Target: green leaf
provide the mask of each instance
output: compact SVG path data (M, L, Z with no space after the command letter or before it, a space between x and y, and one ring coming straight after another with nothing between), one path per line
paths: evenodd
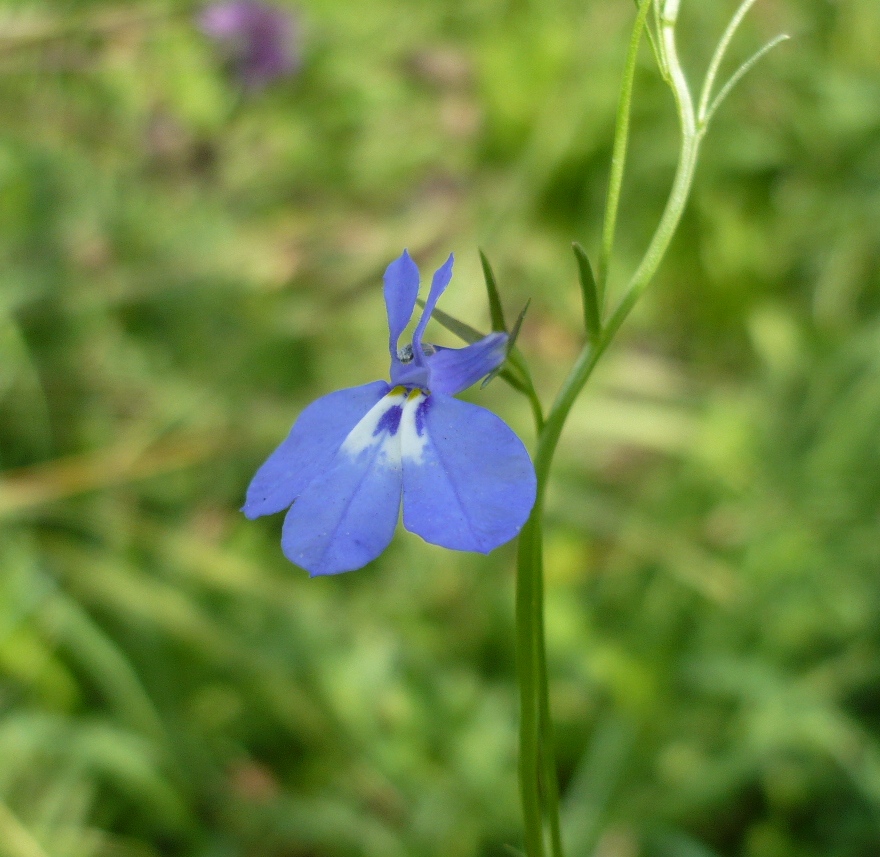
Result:
M442 326L469 344L473 343L487 336L441 310L435 308L431 316ZM510 365L506 360L484 379L481 385L481 389L495 378L499 376L519 392L529 396L529 384L522 375L522 371L519 367ZM522 322L530 302L528 302L519 316L507 343L507 354L509 355L518 335ZM417 299L418 306L424 307L423 299Z
M487 385L505 369L509 374L512 371L508 365L508 359L515 344L517 338L524 318L530 304L530 298L519 315L506 344L506 352L505 361L488 375L486 377L481 384L481 389ZM505 375L505 379L522 392L526 392L527 386L524 382L517 378L522 387L517 386L512 380Z
M458 320L439 309L435 308L432 313L432 317L442 326L466 342L471 344L485 337L485 335L465 323ZM416 301L420 307L424 308L425 303L421 298Z
M577 261L582 293L585 328L591 340L595 340L601 332L602 328L601 315L601 303L597 283L587 254L579 243L574 242L572 246Z
M531 299L528 299L523 309L520 313L516 321L510 334L507 346L508 354L514 347L521 328L522 323L530 305Z
M492 327L492 331L503 332L507 332L507 328L503 313L503 309L494 274L490 264L484 252L480 249L479 254L485 280L489 304Z

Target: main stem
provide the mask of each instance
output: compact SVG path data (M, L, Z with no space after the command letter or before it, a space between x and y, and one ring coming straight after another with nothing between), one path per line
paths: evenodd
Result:
M539 703L540 664L543 659L544 643L542 629L543 600L541 589L541 513L537 504L520 534L518 548L516 612L517 638L517 666L520 695L519 777L523 812L525 845L528 857L543 857L545 852L543 827L544 809L542 797L540 768L542 756L540 736Z
M545 857L545 821L549 830L552 857L562 857L558 789L550 713L544 628L542 520L545 496L553 460L567 416L599 360L658 269L680 221L691 188L705 124L697 125L693 102L678 56L674 37L679 0L660 0L658 46L663 68L675 99L682 137L677 169L664 212L643 258L631 278L622 300L597 336L583 347L543 424L539 428L535 467L537 479L537 501L519 539L517 586L517 662L520 690L520 782L525 824L525 843L528 857ZM613 169L610 192L615 195L607 209L603 235L603 274L607 273L617 211L617 200L626 145L631 82L625 79L615 136L615 152L620 153L618 169ZM642 3L636 26L641 33L646 6ZM634 52L632 48L626 74L634 74Z

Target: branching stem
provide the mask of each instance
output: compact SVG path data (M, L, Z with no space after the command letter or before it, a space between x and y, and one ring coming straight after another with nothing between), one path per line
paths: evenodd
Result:
M731 40L754 0L744 0L719 41L707 71L696 110L691 92L679 59L675 36L680 0L637 0L638 10L629 47L617 116L597 282L598 313L585 313L589 336L545 418L524 365L522 386L528 387L537 429L537 447L534 464L537 477L537 498L532 514L520 534L517 571L517 661L520 684L520 776L525 826L525 842L528 857L544 857L546 849L545 833L549 832L550 855L562 857L558 789L550 712L544 627L542 518L546 493L555 453L567 416L598 362L658 270L681 219L692 185L702 140L714 112L740 78L784 36L775 39L742 65L712 100L714 82ZM668 198L657 227L616 308L604 324L601 309L606 290L613 248L627 149L634 74L639 43L650 11L654 10L648 30L661 74L672 90L681 133L678 161Z
M652 5L657 15L656 49L659 54L662 74L672 88L683 136L677 169L666 207L644 257L630 281L623 298L608 321L584 346L546 418L540 420L535 465L538 489L536 504L519 538L517 589L517 664L520 688L520 780L525 826L525 844L528 857L545 857L545 824L549 834L551 857L562 857L558 789L550 712L544 628L542 521L545 495L555 451L567 416L601 356L657 270L682 215L693 178L702 131L697 129L691 95L679 62L674 37L679 0L641 0L630 44L617 118L602 243L598 283L600 300L604 294L612 251L628 141L632 87L639 44Z

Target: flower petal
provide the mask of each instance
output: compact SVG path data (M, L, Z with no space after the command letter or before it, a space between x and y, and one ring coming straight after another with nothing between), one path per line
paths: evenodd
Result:
M491 334L468 346L456 349L434 345L435 353L427 355L427 361L430 368L430 388L432 392L454 395L472 385L502 364L506 358L507 334L498 332Z
M310 404L299 416L286 439L275 450L257 472L249 486L242 511L250 519L280 511L290 506L309 483L328 467L348 434L370 410L389 391L389 385L382 380L361 386L340 390L323 397Z
M403 525L429 542L453 549L487 553L515 536L527 519L535 500L536 480L533 466L524 445L503 421L483 408L436 393L426 396L415 390L409 397L403 412L400 431L403 474Z
M282 533L282 547L288 559L307 570L312 576L335 574L360 568L378 556L390 542L397 523L401 498L400 420L407 391L395 389L374 406L349 433L328 468L312 482L292 506L286 517Z
M424 362L421 344L422 336L433 311L439 299L451 280L454 258L451 253L446 262L433 275L430 291L421 316L413 335L412 344L415 362Z
M387 266L384 276L384 292L390 336L389 347L392 359L392 363L397 360L397 350L399 338L412 317L418 295L420 278L418 268L405 249L403 254Z

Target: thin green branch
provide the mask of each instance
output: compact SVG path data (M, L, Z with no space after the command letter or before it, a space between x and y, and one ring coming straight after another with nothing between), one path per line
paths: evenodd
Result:
M574 402L594 369L596 364L654 275L668 247L683 212L692 182L703 131L696 126L692 97L678 55L674 36L680 0L665 0L659 14L660 30L660 46L669 77L678 115L682 138L677 169L668 200L659 224L641 262L631 279L623 299L605 326L601 336L595 341L586 344L563 385L547 416L534 461L538 480L539 502L542 500L556 448L566 419Z
M660 221L642 260L631 279L622 302L615 315L623 314L617 321L616 329L629 312L655 274L676 230L685 206L692 182L704 129L697 129L692 96L678 55L675 37L679 0L666 0L662 10L660 24L661 48L669 71L670 83L677 110L681 133L681 142L678 164L669 197Z
M661 58L656 38L652 29L653 22L651 23L646 23L646 27L645 30L647 34L651 49L658 66L663 74ZM654 14L653 18L656 20L656 5L653 1L651 4L654 8ZM634 0L634 3L638 10L640 6L640 0Z
M715 113L732 90L748 71L776 46L790 38L788 34L780 34L764 46L745 62L741 65L722 88L714 99L704 115L698 117L698 121L702 127L708 127Z
M721 64L732 40L747 13L757 0L743 0L729 23L717 45L710 62L704 81L699 101L698 116L704 125L702 121L706 115L712 91Z
M541 402L534 385L527 362L517 348L513 348L508 354L508 363L517 370L523 383L523 387L520 391L524 393L529 400L533 415L536 431L536 435L540 435L544 425L544 417Z
M577 396L591 374L599 358L610 340L607 333L595 343L587 343L582 350L564 383L545 421L545 426L539 441L534 463L538 481L539 500L543 500L553 458L566 418Z

